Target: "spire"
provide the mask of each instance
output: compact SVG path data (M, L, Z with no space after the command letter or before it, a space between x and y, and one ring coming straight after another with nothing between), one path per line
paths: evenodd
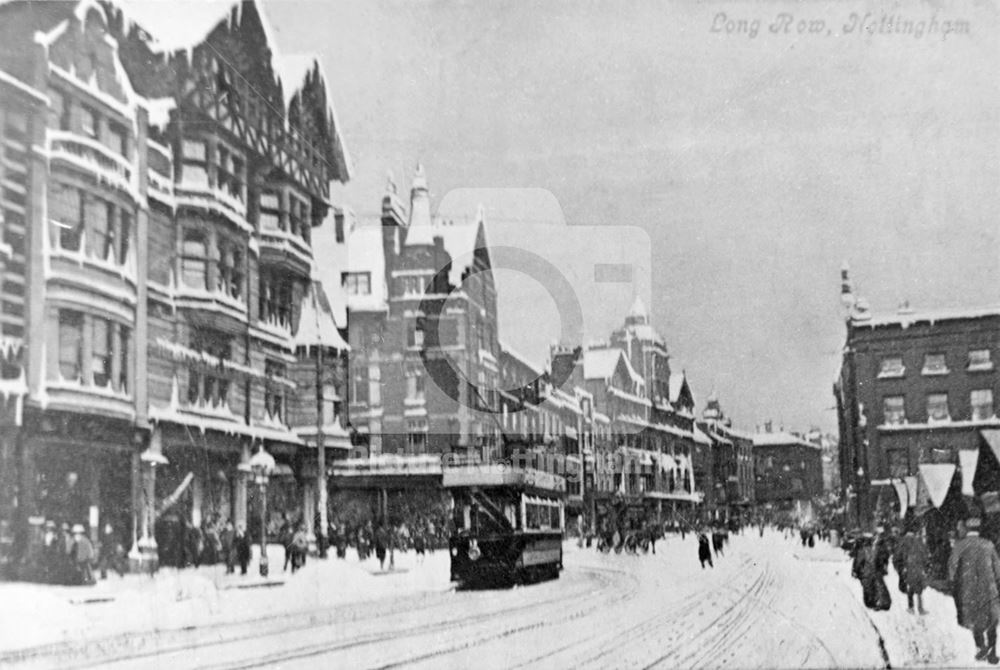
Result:
M411 229L418 226L431 226L430 200L428 192L426 176L422 164L418 164L413 178L411 190L411 201L409 225Z
M645 305L640 296L636 295L635 299L630 309L629 314L630 319L634 322L640 322L645 323L648 318L648 313Z

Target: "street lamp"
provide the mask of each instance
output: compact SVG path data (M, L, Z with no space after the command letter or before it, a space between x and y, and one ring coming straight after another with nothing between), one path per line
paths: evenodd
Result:
M260 490L261 508L261 551L259 568L261 577L268 577L267 536L267 486L269 479L275 468L275 458L265 451L262 444L259 450L250 460L249 467Z

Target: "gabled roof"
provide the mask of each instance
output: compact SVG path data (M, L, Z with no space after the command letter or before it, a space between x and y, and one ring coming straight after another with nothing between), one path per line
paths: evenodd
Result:
M607 348L605 349L591 349L584 352L583 357L583 373L585 379L594 379L611 380L621 361L633 382L644 384L644 380L633 368L624 352L617 348Z
M669 379L669 403L676 404L683 396L693 405L694 404L693 395L691 391L686 378L686 374L683 372L671 372Z

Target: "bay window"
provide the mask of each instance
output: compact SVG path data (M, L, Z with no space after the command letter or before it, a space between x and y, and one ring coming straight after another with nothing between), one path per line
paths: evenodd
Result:
M182 181L187 184L200 187L209 187L207 146L204 141L192 139L184 139L182 143Z
M266 231L271 231L284 230L282 219L281 202L281 197L279 193L270 191L265 191L260 194L259 203L259 222L261 230Z
M85 218L85 201L83 192L77 188L54 183L52 187L52 197L50 201L51 215L51 222L53 226L53 240L61 249L69 251L76 251L80 248Z
M111 366L113 345L112 340L112 323L105 319L97 317L91 317L91 369L92 381L95 386L108 386L112 376Z
M78 380L82 378L82 352L83 330L83 314L79 311L62 309L58 314L59 372L62 378L68 380Z
M268 359L265 363L266 382L265 387L265 409L269 416L282 422L286 422L285 405L285 388L282 384L286 374L286 364Z
M292 282L285 274L277 270L262 270L260 275L259 306L259 320L266 322L275 322L285 328L291 328Z
M114 232L113 228L114 206L110 203L97 198L89 197L86 207L87 217L89 224L88 236L91 252L96 258L103 260L107 258L109 251L113 248Z
M189 404L201 404L213 406L221 406L228 403L229 379L220 362L231 358L231 346L229 338L223 333L205 329L192 331L190 339L190 349L205 353L219 361L219 363L193 364L188 369L188 392L187 397Z
M239 299L242 293L243 277L243 258L241 245L228 240L221 240L219 246L219 260L217 280L217 287L219 291L233 298Z
M208 247L207 238L204 232L197 230L189 229L184 231L184 235L182 244L181 275L183 284L191 288L208 289Z

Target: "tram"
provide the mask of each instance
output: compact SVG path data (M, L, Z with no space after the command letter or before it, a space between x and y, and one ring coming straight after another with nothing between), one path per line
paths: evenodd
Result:
M458 466L444 469L442 485L452 493L455 532L449 542L452 580L469 586L502 586L558 578L562 565L562 545L565 516L564 504L566 487L565 478L536 470L511 468L500 469L495 466Z

